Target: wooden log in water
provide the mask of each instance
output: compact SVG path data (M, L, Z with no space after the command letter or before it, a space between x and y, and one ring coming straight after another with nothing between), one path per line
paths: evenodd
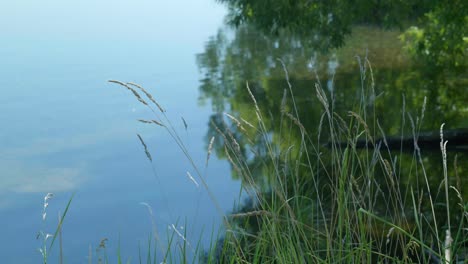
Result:
M458 129L448 130L444 131L444 141L448 141L446 148L447 151L458 152L468 152L468 128L462 128ZM431 131L429 132L422 132L416 137L418 148L428 151L440 151L440 131ZM415 146L415 141L413 136L404 137L398 136L386 137L386 142L389 149L394 151L402 149L404 151L413 151ZM374 146L370 141L362 140L358 140L356 143L356 148L373 148ZM383 137L376 140L376 145L381 144L381 147L386 147ZM349 146L349 142L340 142L339 147L345 147ZM331 141L326 145L331 148Z

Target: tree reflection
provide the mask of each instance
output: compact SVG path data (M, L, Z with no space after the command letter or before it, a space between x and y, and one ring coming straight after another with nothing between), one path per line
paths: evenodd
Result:
M200 102L210 101L216 114L212 115L206 143L216 134L214 148L218 157L231 160L233 178L241 178L245 185L268 192L277 180L272 178L282 174L291 195L303 195L310 198L320 194L330 210L335 210L333 203L339 173L334 166L340 157L334 157L326 145L332 134L340 141L349 142L362 137L363 122L368 127L368 138L396 137L412 137L423 131L437 131L443 122L451 129L468 127L468 119L466 86L468 82L467 73L455 74L434 71L430 66L412 62L405 56L394 32L386 32L373 28L361 27L354 29L355 33L343 48L326 53L317 52L312 42L288 35L267 36L248 26L243 26L234 32L221 30L207 42L204 53L197 55L198 65L204 76L200 86ZM428 196L424 182L427 176L432 196L441 204L444 198L440 190L443 172L440 152L433 153L421 145L423 169L414 149L386 149L382 142L379 146L375 140L373 147L381 147L377 152L353 150L356 154L365 156L371 162L389 164L389 167L375 165L369 173L373 176L381 194L373 205L374 211L386 216L392 212L401 211L403 218L412 219L411 190L418 199ZM456 167L452 165L449 170L449 184L457 187L462 193L464 200L468 200L468 182L462 181L467 169L459 162ZM325 92L336 127L327 126L323 103L316 97L316 82ZM362 204L369 204L365 197L367 192L365 179L359 175L359 169L351 172L349 181L362 195ZM444 224L446 212L444 206L436 206L436 212L440 223ZM461 208L450 212L455 222L460 220ZM421 212L428 213L430 204L426 201L420 203ZM247 181L242 178L242 171L248 171L254 180ZM407 208L399 208L391 195L395 195ZM258 105L259 115L247 88L247 84ZM362 118L361 122L348 114L351 110ZM364 34L368 41L362 44L356 40ZM458 153L458 161L466 159L466 154ZM458 199L452 192L451 203L456 204ZM449 154L448 160L453 163L455 154ZM374 157L372 153L381 153L381 159ZM355 57L363 49L364 57ZM297 182L288 182L292 178L301 180ZM258 121L258 115L262 116L262 125ZM296 166L291 171L284 166ZM297 177L289 177L288 173L295 173ZM397 185L399 190L392 190Z

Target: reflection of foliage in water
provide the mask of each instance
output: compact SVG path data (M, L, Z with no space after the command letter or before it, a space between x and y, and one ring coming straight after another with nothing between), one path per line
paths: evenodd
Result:
M318 1L298 0L292 1L250 0L219 0L229 7L228 21L232 24L237 26L245 24L252 25L266 33L276 33L289 32L295 35L300 35L312 39L316 48L326 49L340 47L346 42L345 37L351 33L355 25L374 25L384 28L396 27L408 30L404 36L407 45L413 54L442 69L459 70L466 66L467 62L465 57L468 47L468 17L466 13L468 6L467 0L414 0L398 1L390 0L370 1L364 0L350 1L346 0Z
M207 140L220 131L227 136L223 139L218 137L214 148L218 156L234 160L232 177L240 177L245 185L259 187L263 190L270 190L279 164L283 166L297 166L293 171L283 167L284 172L294 172L299 178L283 173L291 195L309 197L325 194L322 201L330 211L338 210L333 204L337 172L333 169L339 157L334 157L329 149L322 145L329 140L330 132L326 124L321 125L324 112L322 104L315 95L315 84L317 76L326 91L333 111L344 119L336 118L336 123L343 123L337 134L340 140L349 141L351 137L357 137L359 122L346 115L349 110L360 113L373 138L382 137L377 121L387 136L411 136L410 115L415 125L416 132L427 130L437 130L444 121L450 128L467 127L468 113L465 104L468 99L466 92L467 76L462 74L454 75L412 65L400 52L402 47L396 41L396 34L369 28L357 28L354 32L374 32L391 39L368 40L368 55L372 68L362 59L355 59L352 49L359 50L358 44L352 37L349 42L354 45L344 47L329 55L317 53L304 42L291 35L269 36L259 33L248 27L241 27L230 37L222 31L207 43L205 53L198 55L199 67L205 75L200 87L202 101L211 100L214 110L220 113L212 116ZM373 176L377 187L373 212L390 219L400 218L407 229L414 225L412 213L411 186L417 198L421 201L420 210L427 219L431 218L424 181L422 168L411 149L404 153L394 152L388 153L382 145L380 152L390 167L372 165L367 173ZM422 145L424 167L430 184L431 194L439 204L444 202L440 187L443 173L440 153L426 153ZM450 168L450 184L461 190L464 200L468 199L467 182L462 180L467 170L460 161L466 159L466 155L459 155L457 169ZM257 118L251 97L245 87L247 82L257 102L264 122L263 129L254 122ZM288 68L295 101L290 98L284 71L280 62L275 58L280 58ZM356 189L367 185L366 179L359 176L359 169L349 180ZM444 225L446 212L444 206L435 206L440 226ZM356 154L378 164L373 151L364 151ZM460 222L460 207L450 213L454 222ZM396 195L407 208L399 208L392 195ZM359 199L364 205L367 191L364 187ZM247 170L255 181L247 181L242 175ZM245 161L244 168L235 167L235 163L240 160ZM222 111L230 112L237 120L222 115ZM427 97L423 121L421 106ZM225 147L235 139L237 146ZM452 194L451 203L456 204L458 199ZM320 154L322 164L314 164ZM396 211L402 211L400 216L390 215ZM298 129L296 117L304 129ZM287 182L292 178L301 180L297 182ZM306 157L305 152L311 153L314 157ZM398 191L391 189L397 182ZM282 100L286 88L287 100ZM449 154L449 161L454 161L454 156ZM320 190L314 189L315 184L321 186ZM297 106L297 116L293 106L294 102ZM277 159L269 158L273 152ZM318 127L322 128L319 139ZM393 173L387 169L393 166ZM323 175L316 179L314 175Z
M371 23L387 27L394 26L402 26L403 21L420 16L429 10L434 6L434 1L425 1L421 6L421 1L412 0L408 1L396 1L391 0L377 1L368 1L364 0L352 1L309 1L305 0L289 1L251 0L220 0L229 7L229 22L237 26L245 23L254 25L265 32L270 32L277 33L282 30L287 30L296 34L303 34L309 36L319 35L328 40L327 43L328 47L337 47L343 44L345 35L350 33L352 29L352 25L359 23Z
M360 79L358 60L354 57L367 49L368 57L371 63L375 82L375 107L386 115L384 120L380 115L381 122L388 122L388 126L384 126L391 135L399 131L391 126L397 127L400 114L395 111L385 111L384 106L402 107L402 94L406 95L406 109L414 110L421 105L424 97L429 97L427 110L432 117L423 124L426 130L436 129L443 122L449 122L451 127L468 126L464 121L468 115L465 103L468 99L468 94L464 91L468 83L467 73L455 74L434 71L429 64L423 68L418 64L412 65L405 56L394 32L384 32L375 28L356 27L354 36L348 40L349 45L344 47L329 55L317 53L308 43L291 35L271 36L262 34L249 27L241 27L235 33L231 40L222 30L206 44L205 52L197 57L200 68L204 74L200 88L200 100L204 101L209 98L215 111L223 111L227 103L238 111L242 109L241 102L249 104L245 83L250 82L253 92L258 94L260 102L266 104L267 109L272 109L272 103L277 105L281 102L282 91L286 86L283 69L277 59L281 59L289 70L298 100L312 101L316 71L329 91L333 88L336 104L339 108L347 110L353 109L354 100L345 100L357 96L359 91L354 87L360 87Z

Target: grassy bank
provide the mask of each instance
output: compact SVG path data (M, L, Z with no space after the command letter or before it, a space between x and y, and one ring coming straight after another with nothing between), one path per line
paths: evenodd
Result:
M218 133L208 141L206 163L201 165L195 163L178 133L166 115L166 110L142 87L136 84L117 81L109 81L127 89L154 114L154 119L138 121L166 130L190 162L195 173L188 176L196 185L200 185L210 197L224 221L227 232L217 235L213 233L210 248L205 250L195 241L187 241L184 234L174 228L163 242L164 234L153 233L146 246L142 247L137 263L157 263L161 259L166 263L190 263L194 262L213 263L465 263L467 257L468 239L468 204L464 199L466 190L462 182L466 176L458 173L463 165L456 157L447 156L443 125L440 126L440 172L427 170L424 153L418 144L418 137L425 113L426 101L422 102L417 116L408 113L404 106L394 106L388 111L401 111L401 139L406 129L410 131L415 146L411 151L388 148L385 132L370 103L375 98L374 85L370 64L366 61L362 69L360 95L353 108L344 113L335 111L334 95L325 91L318 82L313 90L322 107L321 118L312 131L304 125L304 117L300 116L288 75L285 70L287 84L281 103L280 116L268 117L268 109L261 109L251 88L246 82L250 103L251 116L241 116L228 113L220 114L222 121L210 124ZM228 216L222 211L210 187L206 182L204 173L214 149L230 162L234 177L242 179L243 191L250 199ZM137 135L148 159L152 163L152 156L142 136ZM361 149L355 145L363 140L368 143ZM182 238L183 244L173 243L176 237Z

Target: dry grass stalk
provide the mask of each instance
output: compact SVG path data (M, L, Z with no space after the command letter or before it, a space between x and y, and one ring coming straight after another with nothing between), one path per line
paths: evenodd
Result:
M374 76L371 64L367 57L365 59L369 67L371 79L371 87L374 94L375 89L375 85ZM374 98L375 100L375 97Z
M388 232L386 236L386 244L389 244L390 242L390 237L393 232L395 228L393 227L391 227Z
M385 170L390 180L392 186L396 185L395 184L393 178L393 174L394 176L392 169L392 167L387 159L382 159L382 156L381 158L384 165Z
M205 167L206 166L208 165L208 161L209 161L213 146L213 145L215 138L213 135L212 138L211 138L209 143L207 155Z
M445 124L446 123L443 123L440 128L440 135L441 139L440 144L443 160L444 179L445 185L446 204L448 229L446 231L444 257L445 255L445 262L450 264L452 259L451 248L453 240L451 236L451 229L449 201L448 190L448 184L447 161L446 146L448 142L449 141L444 141L443 136L443 128Z
M185 130L187 130L188 129L188 125L186 121L183 117L181 117Z
M160 111L160 112L164 113L165 111L165 109L161 107L161 106L158 102L154 100L153 96L148 92L141 86L134 83L129 82L126 84L134 86L140 89L147 97L149 99L155 104Z
M131 85L136 87L140 89L147 97L149 99L155 104L160 111L160 112L164 113L165 111L165 109L161 107L161 106L158 102L154 100L153 96L148 92L141 86L137 84L131 82L127 82L128 85Z
M142 138L138 133L137 135L140 141L144 148L145 153L148 159L152 162L152 158L151 155L148 150L147 146Z
M53 199L54 194L52 193L47 193L44 198L43 211L42 216L43 222L46 218L46 214L47 216L46 210L49 204L48 202L52 197Z
M114 80L109 80L109 82L118 84L125 87L126 88L131 91L138 100L139 101L145 105L149 106L148 105L148 103L144 100L141 97L136 91L136 90L131 87L128 85L122 82Z
M164 126L161 122L154 120L150 120L138 119L137 121L147 124L154 124L164 127Z
M451 245L452 247L453 238L451 237L451 233L449 229L447 229L446 232L445 242L444 244L445 248L444 253L444 257L445 263L451 263L452 258Z
M345 131L345 134L348 134L348 130L349 131L347 123L345 122L341 116L336 113L333 113L334 119L334 120L338 121L337 124L339 128L343 131Z
M241 119L240 117L241 121L250 127L254 129L256 128L250 123L241 117Z
M307 134L307 132L305 128L299 120L290 113L286 112L285 115L290 119L300 128L302 133Z
M225 144L224 148L226 156L228 160L233 167L235 171L237 171L240 177L242 174L242 170L238 167L237 163L235 163L230 154L228 150L226 145Z
M239 144L235 138L233 134L229 129L230 128L226 128L226 133L229 137L230 139L230 141L228 141L226 137L225 138L226 141L224 142L230 142L232 144L233 148L237 153L235 154L239 154L241 153L241 149Z
M152 121L151 119L152 123L153 123L160 126L165 127L165 125L158 121L153 119Z
M447 163L447 159L446 146L448 142L449 141L444 141L443 136L443 128L445 124L446 123L443 123L440 128L440 138L441 136L440 146L442 154L443 162L444 179L445 183L446 204L447 212L448 227L449 231L451 229L450 216L449 202L448 191L448 182Z
M134 86L140 89L147 97L149 99L155 104L156 104L156 102L150 93L149 93L141 86L137 84L130 82L128 82L125 84Z
M195 184L198 189L199 185L198 183L190 173L190 172L187 171L186 173L189 179Z
M228 113L224 112L223 114L233 121L235 124L236 122L236 124L239 128L241 125L240 121L236 118Z
M153 232L156 242L160 245L161 249L161 252L164 252L164 250L162 247L162 245L159 237L156 223L155 218L152 207L147 203L145 202L140 202L140 204L146 207L150 216Z
M378 119L377 120L377 124L383 139L383 141L387 149L389 149L388 143L386 137L386 136L382 128Z
M283 91L283 95L282 97L280 109L281 113L286 112L286 105L287 91L285 88Z
M251 98L254 103L254 104L256 111L256 115L259 122L261 122L262 121L261 114L259 107L255 98L249 86L248 82L246 82L246 87Z
M414 121L411 115L408 112L408 117L410 121L413 137L413 142L415 151L417 158L418 161L421 167L425 182L427 190L427 193L429 194L432 192L431 191L428 178L426 172L423 162L421 152L419 147L418 144L415 125ZM434 207L434 203L431 195L429 195L428 194L429 198L430 206L434 224L434 228L436 235L438 245L440 245L440 239L438 225ZM439 255L441 255L440 248L441 247L438 247L439 251Z
M456 193L459 200L458 206L459 205L463 211L463 215L466 219L467 222L468 220L468 211L465 210L465 202L463 200L462 195L458 189L453 186L450 186L450 188L454 190ZM468 229L464 229L467 231L468 231Z
M316 88L316 93L319 100L323 105L327 112L329 111L329 105L326 94L325 93L318 83L317 82L315 86Z
M151 124L152 122L148 120L140 119L136 120L142 123Z
M355 117L358 121L359 123L363 125L367 135L369 138L372 144L374 144L374 141L371 134L369 129L366 123L362 118L361 116L356 113L352 111L348 111L349 116L351 116Z
M227 113L222 113L226 116L236 124L236 125L241 131L246 132L246 131L239 120L233 116Z

